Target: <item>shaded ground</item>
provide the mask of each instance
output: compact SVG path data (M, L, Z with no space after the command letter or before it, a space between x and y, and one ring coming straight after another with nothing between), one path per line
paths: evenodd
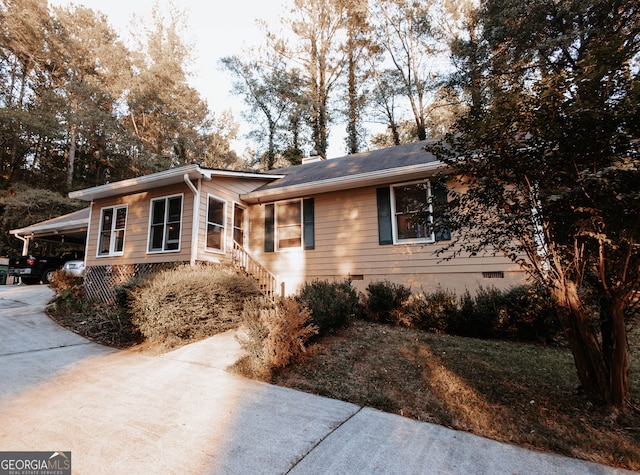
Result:
M633 470L640 470L640 413L632 410L627 414L617 414L589 404L579 390L572 357L569 351L535 346L437 335L357 321L349 327L321 340L314 352L303 361L279 372L272 379L273 383L359 404L473 433L498 440ZM637 402L640 395L638 354L634 345L632 375L632 398Z

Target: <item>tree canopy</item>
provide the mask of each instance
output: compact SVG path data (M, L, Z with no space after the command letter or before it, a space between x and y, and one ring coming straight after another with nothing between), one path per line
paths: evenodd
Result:
M453 191L448 225L459 233L447 250L459 253L501 252L528 270L533 277L549 286L564 311L567 331L581 384L591 400L625 408L628 389L628 361L625 319L629 319L631 298L640 290L640 236L639 103L640 15L637 2L624 0L602 1L585 0L520 2L487 0L477 14L474 34L458 39L453 48L461 67L451 83L466 101L467 113L458 120L442 144L432 148L458 178L457 191ZM591 304L599 307L599 320L591 321L588 309Z
M66 191L142 174L196 161L222 164L235 163L238 159L228 145L221 144L221 140L234 140L237 128L222 117L216 118L198 92L188 84L187 69L190 47L182 41L181 17L175 10L164 16L156 9L150 19L140 22L138 49L132 49L126 46L101 13L79 6L49 8L45 0L1 0L0 12L0 189L6 190L19 181L45 188L55 185L57 191Z
M265 45L257 50L250 50L242 57L224 58L222 64L234 77L233 93L243 97L250 113L257 112L263 123L253 114L250 121L255 126L251 134L267 163L272 163L276 156L282 157L292 150L311 151L325 158L337 124L345 124L344 151L349 154L361 152L368 149L420 140L440 134L449 124L457 106L440 99L449 93L440 78L448 63L448 38L464 24L463 18L469 14L469 0L416 2L404 0L383 0L372 2L345 0L319 0L307 1L291 0L288 13L279 26L265 24ZM294 96L288 98L289 104L295 104L294 124L283 116L284 96L275 86L287 78ZM367 126L373 123L385 125L386 131L369 140ZM296 133L288 136L275 132L283 127L291 127Z
M239 128L229 112L214 115L196 90L188 84L188 62L190 47L182 39L182 24L179 12L173 11L164 16L157 8L150 19L140 21L137 49L126 46L103 14L81 6L49 7L46 0L0 0L0 228L4 237L0 243L0 255L12 253L21 246L5 234L8 230L75 209L77 205L62 196L66 192L195 162L222 168L245 166L231 147ZM32 202L39 197L46 200L40 206ZM46 191L59 195L59 199L50 198ZM46 203L58 203L52 208Z

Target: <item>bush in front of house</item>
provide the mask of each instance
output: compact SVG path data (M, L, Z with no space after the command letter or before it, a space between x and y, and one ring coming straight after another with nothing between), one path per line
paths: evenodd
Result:
M370 283L362 297L362 317L369 320L381 322L439 333L446 333L477 338L491 338L526 341L538 341L546 343L555 343L562 340L562 329L549 291L542 287L534 285L520 285L504 290L480 287L473 296L468 290L459 297L452 291L439 288L431 292L423 291L412 294L407 287L386 281Z
M503 337L525 341L539 341L552 344L562 338L563 330L551 292L546 288L539 285L521 285L512 287L504 292L504 298L503 302L505 311L508 317L508 325L503 330Z
M48 307L48 311L59 316L66 315L74 312L79 312L88 305L84 299L83 278L74 276L71 274L60 270L55 272L54 277L49 285L51 290L55 292L55 298Z
M411 289L401 284L397 284L387 281L371 282L367 287L365 293L362 297L363 314L366 319L373 321L388 323L397 323L405 317L405 304L412 295Z
M57 271L49 287L56 293L55 299L47 306L47 314L62 325L90 339L105 345L121 348L129 347L141 342L141 335L134 326L126 309L119 305L114 305L88 300L84 294L84 278L76 277L64 271Z
M499 290L495 288L479 288L474 297L467 291L460 298L457 313L452 313L448 332L456 335L483 338L493 338L509 340L530 341L538 341L546 343L554 343L562 339L562 330L553 300L549 291L543 287L536 285L519 285L503 290Z
M249 377L266 380L271 374L273 369L282 368L307 351L307 343L311 337L317 334L318 328L311 323L311 312L293 298L282 299L275 304L264 298L250 300L245 307L242 316L242 329L236 337L245 351L246 355L231 366L232 370Z
M505 302L503 292L494 287L486 288L481 286L477 289L474 298L467 290L460 298L459 312L452 314L449 325L449 332L456 335L480 338L492 338L497 337L502 333L501 328L508 324L504 310Z
M126 302L134 324L147 339L164 342L169 347L204 338L239 326L241 315L246 301L260 295L253 279L239 274L232 268L224 266L203 265L195 266L185 265L151 274L128 289Z
M353 286L349 279L340 281L315 280L304 284L295 299L304 307L308 308L311 313L312 322L318 329L319 335L324 334L345 325L350 317L355 314L359 301L357 290Z
M398 322L400 325L438 333L443 333L447 331L451 320L458 311L458 307L457 298L455 292L448 290L438 289L432 292L422 292L412 295L404 302L401 317Z

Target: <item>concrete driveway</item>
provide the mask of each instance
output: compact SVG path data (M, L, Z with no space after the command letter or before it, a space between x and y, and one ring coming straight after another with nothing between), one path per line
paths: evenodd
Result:
M524 449L366 408L242 378L223 371L241 352L231 332L158 356L110 349L88 341L51 321L42 311L52 294L46 286L0 286L0 451L71 451L73 474L249 474L402 473L431 474L598 474L631 473L595 464Z

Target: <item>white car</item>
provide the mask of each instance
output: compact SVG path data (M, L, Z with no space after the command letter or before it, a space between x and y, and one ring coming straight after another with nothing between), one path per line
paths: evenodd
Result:
M62 270L74 276L79 277L84 277L85 265L83 260L70 260L65 263Z

